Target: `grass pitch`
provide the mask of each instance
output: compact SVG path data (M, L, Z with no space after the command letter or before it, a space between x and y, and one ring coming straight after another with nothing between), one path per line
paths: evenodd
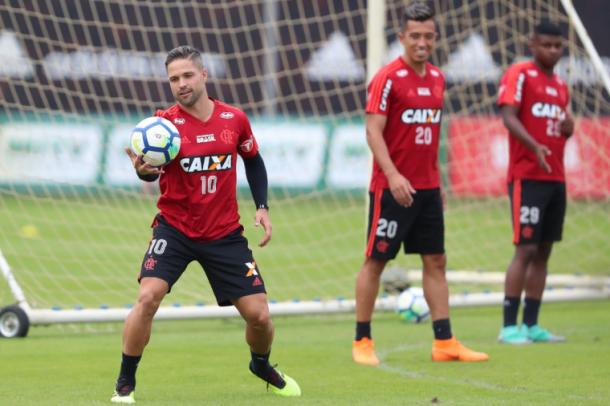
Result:
M137 294L136 276L151 235L150 224L156 211L154 198L132 193L123 194L116 192L92 196L81 194L66 196L25 196L0 187L0 246L29 301L36 307L97 307L104 305L120 307L132 304ZM296 196L275 196L272 200L273 240L263 249L256 246L263 232L253 227L253 206L248 196L240 200L242 223L267 286L270 299L279 301L321 298L353 297L354 279L364 257L365 235L364 198L358 193L342 196L315 192ZM513 255L512 237L507 199L450 200L446 204L446 246L449 269L504 271ZM550 273L577 273L610 275L610 204L606 202L570 202L563 241L555 247L549 266ZM175 287L166 304L216 303L199 266L193 263ZM420 270L420 257L400 255L391 265ZM0 280L0 305L9 303L12 299L4 283Z
M382 364L379 368L356 365L351 360L351 342L354 328L352 315L340 315L274 318L277 332L271 359L302 385L303 397L295 399L279 398L265 390L265 385L246 370L249 354L243 340L243 322L238 319L156 323L151 341L140 364L136 396L138 405L430 405L607 405L610 401L610 328L610 301L547 304L542 307L541 324L567 336L568 342L560 344L535 344L519 347L498 344L495 340L501 321L499 307L453 309L452 323L454 331L460 340L478 350L489 352L490 362L475 364L451 363L434 363L430 362L431 324L406 324L390 313L378 314L372 326ZM5 405L108 405L120 360L121 324L36 327L26 339L0 341L0 398Z

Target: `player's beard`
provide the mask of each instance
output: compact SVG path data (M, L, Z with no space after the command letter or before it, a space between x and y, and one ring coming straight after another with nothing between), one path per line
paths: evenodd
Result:
M202 94L202 91L196 91L195 89L191 89L191 95L187 98L185 99L178 96L175 97L176 101L185 107L192 107L193 105L197 103Z

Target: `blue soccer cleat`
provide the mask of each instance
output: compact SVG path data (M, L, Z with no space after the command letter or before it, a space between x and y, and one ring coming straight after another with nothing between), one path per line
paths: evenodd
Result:
M528 327L524 325L523 328L526 329L528 338L532 341L536 343L555 343L562 342L566 341L565 337L552 334L551 332L537 325L535 325Z
M532 340L528 336L528 331L527 326L523 325L523 326L512 325L510 326L506 326L501 329L497 340L501 343L515 345L523 345L532 343Z

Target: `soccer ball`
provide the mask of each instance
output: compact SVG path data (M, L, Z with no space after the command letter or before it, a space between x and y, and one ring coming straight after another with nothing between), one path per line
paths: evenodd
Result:
M419 323L428 319L430 315L430 311L424 296L423 289L418 287L410 287L399 294L397 301L397 311L401 319L410 322Z
M179 133L175 126L168 120L161 117L149 117L139 122L134 129L131 135L131 148L137 154L143 156L143 160L153 166L157 167L167 164L177 156L180 148L181 142Z

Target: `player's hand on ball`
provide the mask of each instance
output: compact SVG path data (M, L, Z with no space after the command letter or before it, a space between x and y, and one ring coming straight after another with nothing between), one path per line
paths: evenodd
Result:
M160 174L164 172L161 167L154 167L144 161L142 155L137 155L128 147L126 147L125 150L126 153L129 157L137 173L143 176L147 175L156 174Z
M560 124L560 130L561 134L567 138L571 137L574 131L574 127L575 125L574 120L572 116L569 112L566 111L566 114L564 119Z
M397 172L396 173L388 177L388 181L390 190L395 200L401 205L405 207L410 207L413 202L413 196L416 192L408 180L403 176Z
M272 226L268 211L267 209L258 209L255 214L255 227L262 225L265 235L264 233L263 239L258 243L259 247L264 247L271 240L272 232Z
M547 161L546 162L546 157L552 154L551 153L550 149L546 146L541 144L537 144L535 151L539 166L544 169L547 173L551 173L551 167Z

